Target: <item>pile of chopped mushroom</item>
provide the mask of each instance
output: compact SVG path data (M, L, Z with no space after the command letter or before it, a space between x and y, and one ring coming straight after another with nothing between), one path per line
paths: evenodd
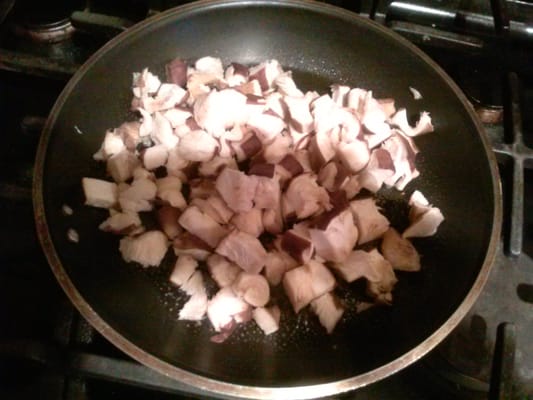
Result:
M202 320L207 316L217 334L211 340L219 342L225 340L237 325L252 320L268 335L279 329L280 309L270 299L270 288L281 284L296 314L309 305L329 334L342 317L345 307L334 293L337 278L349 282L366 278L368 295L377 303L391 303L393 287L397 281L395 271L419 271L420 258L409 238L433 235L444 218L438 208L431 206L422 194L415 190L410 199L410 226L401 233L394 229L376 204L375 194L383 185L401 190L420 174L415 165L417 149L412 137L433 131L430 115L424 111L415 127L408 123L406 109L396 110L393 99L375 99L371 91L334 84L329 95L297 88L290 71L284 71L275 59L250 67L234 63L225 68L219 58L203 57L192 66L177 58L167 65L167 82L163 83L146 69L134 75L132 108L141 118L107 131L101 147L93 158L106 162L111 181L83 177L83 186L87 205L109 209L109 218L100 224L100 229L124 236L120 241L120 251L125 261L138 263L145 267L159 266L171 246L177 259L169 280L191 297L178 314L182 320ZM153 212L159 222L159 230L145 230L139 214ZM219 291L209 299L204 279L214 279Z

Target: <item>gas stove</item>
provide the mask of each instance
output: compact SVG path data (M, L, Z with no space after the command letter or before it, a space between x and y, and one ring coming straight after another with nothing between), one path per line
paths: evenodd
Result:
M68 80L88 57L115 35L137 22L166 9L187 2L166 0L125 0L110 2L94 0L52 1L9 0L0 2L0 129L2 134L0 184L0 308L0 390L1 398L90 399L123 398L151 398L174 399L207 398L206 394L167 378L137 363L111 345L78 314L55 281L36 237L31 198L32 170L39 136L53 103ZM351 10L385 25L419 46L451 76L466 94L483 122L499 164L504 196L504 223L500 248L488 282L478 301L464 320L440 346L418 362L391 377L356 391L334 397L341 399L414 399L533 399L533 194L533 16L533 2L523 0L345 1L326 1Z

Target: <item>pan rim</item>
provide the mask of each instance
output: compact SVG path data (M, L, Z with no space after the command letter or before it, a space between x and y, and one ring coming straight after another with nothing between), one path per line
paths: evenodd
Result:
M231 396L239 398L268 399L277 398L305 399L322 397L345 392L368 385L385 378L417 361L441 342L464 317L474 304L486 282L498 248L502 221L502 201L501 186L496 159L487 136L482 125L462 92L449 76L428 56L404 38L373 21L364 18L352 12L323 3L306 0L201 0L162 12L143 21L109 41L86 61L69 81L56 101L43 130L36 157L33 187L33 202L37 234L49 264L56 278L71 301L94 328L115 346L141 363L158 371L166 376L216 396ZM361 24L376 30L394 40L433 69L452 90L464 107L475 125L487 155L493 187L494 209L492 221L492 229L485 258L474 283L466 296L455 311L437 330L411 350L390 362L366 373L342 380L312 385L284 387L268 387L241 385L213 379L188 371L162 360L131 342L110 326L89 304L77 289L63 267L59 256L52 241L46 218L43 195L43 174L49 140L60 110L72 91L88 70L110 50L149 27L155 28L159 24L164 24L179 17L183 18L196 12L203 12L214 8L234 6L272 6L302 8L310 11L353 20L355 17Z

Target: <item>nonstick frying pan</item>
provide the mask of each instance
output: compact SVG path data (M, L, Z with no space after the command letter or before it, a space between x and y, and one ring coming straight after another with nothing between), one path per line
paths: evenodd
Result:
M465 98L448 76L421 51L385 28L344 10L320 3L299 0L279 1L233 1L200 1L165 12L142 22L109 42L76 73L55 104L42 135L36 162L34 196L37 230L52 269L63 289L85 318L112 343L137 360L173 378L217 396L260 398L310 398L348 391L383 378L412 363L438 344L458 323L475 301L488 275L499 238L501 219L501 196L496 164L485 134ZM303 88L327 92L329 84L341 83L373 90L375 98L395 98L397 107L406 107L413 118L423 109L431 113L436 131L415 140L421 151L416 162L422 176L406 187L407 194L419 188L447 217L435 237L415 241L422 256L423 271L399 276L392 307L376 307L359 314L348 313L332 335L327 335L307 312L299 316L284 313L281 331L267 338L251 323L241 328L222 345L209 342L213 332L207 322L200 324L177 321L177 311L186 298L167 283L173 255L169 252L162 267L146 271L122 261L118 249L118 239L96 229L105 216L105 211L84 206L80 183L83 176L105 177L104 167L91 160L107 130L130 118L131 76L146 67L163 76L164 64L176 57L192 61L206 55L221 57L226 64L232 61L250 65L273 57L293 71L296 82ZM79 244L68 241L66 231L71 228L79 232ZM408 87L418 88L424 99L415 102ZM66 217L61 211L65 203L74 209L74 214ZM357 281L349 290L357 291Z

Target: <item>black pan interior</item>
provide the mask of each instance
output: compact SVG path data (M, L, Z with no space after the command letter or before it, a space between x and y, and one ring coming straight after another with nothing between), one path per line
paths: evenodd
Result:
M322 6L260 2L229 2L225 5L194 7L166 15L141 29L135 29L97 57L55 108L46 134L49 139L43 170L43 198L49 232L64 269L75 287L105 322L141 349L180 368L219 380L235 383L268 386L287 386L325 382L347 378L369 371L391 361L415 347L442 325L457 308L470 290L484 261L492 229L494 211L493 180L486 151L476 125L455 92L435 69L403 42L349 13ZM423 271L416 274L401 274L393 306L378 308L345 319L331 336L326 335L310 315L283 316L284 328L277 334L265 339L252 324L241 329L223 345L209 342L212 332L207 324L177 322L177 313L185 298L166 284L172 255L168 254L167 265L158 270L145 271L121 261L118 251L118 239L98 231L97 226L105 217L105 211L84 207L80 184L83 176L104 177L104 167L92 161L92 155L99 147L106 129L116 126L130 116L128 112L132 73L146 67L161 74L164 64L175 57L191 60L207 55L220 56L225 62L236 61L249 65L274 57L293 72L300 87L326 92L331 83L342 83L373 90L377 98L391 97L414 118L424 109L432 114L436 132L415 140L421 151L417 162L422 175L406 191L420 189L444 213L446 220L435 237L416 241L423 259ZM80 241L77 245L67 241L66 230L74 227L79 233ZM413 101L409 86L417 88L424 96L420 101ZM74 215L66 218L60 209L64 203L74 208Z

